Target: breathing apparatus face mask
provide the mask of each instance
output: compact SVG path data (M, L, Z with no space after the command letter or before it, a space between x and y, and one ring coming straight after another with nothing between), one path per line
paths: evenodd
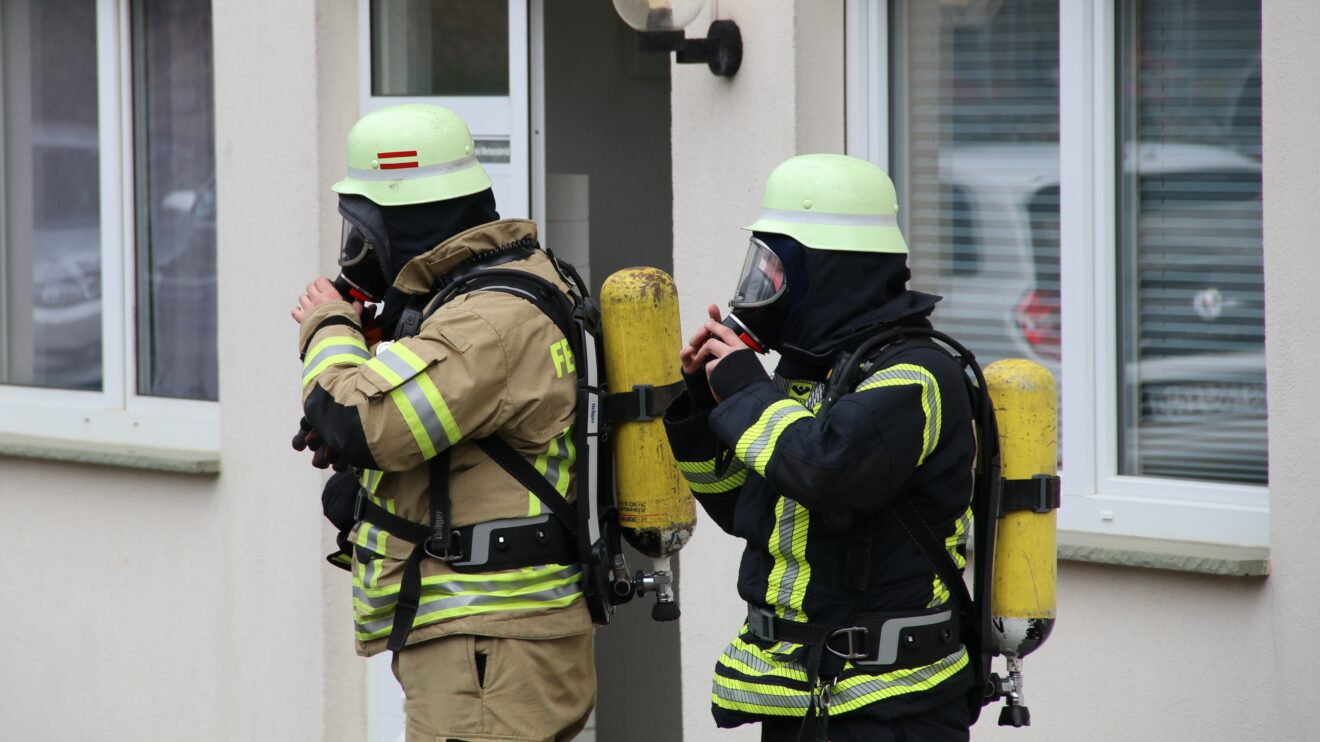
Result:
M371 302L379 302L391 286L384 269L389 242L381 223L372 227L362 216L346 210L341 202L340 210L344 220L341 236L341 248L338 262L341 269L340 277L335 282L341 293L346 294L345 298Z
M748 346L758 353L765 353L777 342L788 311L786 268L778 257L762 240L752 237L734 296L729 304L731 311L722 324L733 329Z

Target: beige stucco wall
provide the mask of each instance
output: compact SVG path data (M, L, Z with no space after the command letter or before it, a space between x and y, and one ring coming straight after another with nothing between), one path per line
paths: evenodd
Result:
M1320 53L1312 41L1320 30L1320 6L1308 0L1264 3L1265 226L1271 462L1271 576L1267 579L1239 579L1073 563L1059 566L1059 624L1045 650L1027 660L1027 691L1034 722L1029 731L997 728L997 708L989 709L975 730L977 740L1305 740L1320 737L1320 708L1311 699L1320 646L1314 631L1320 592L1314 566L1320 510L1313 453L1320 388L1310 381L1320 364L1313 298L1320 286L1313 255L1320 217L1311 205L1320 149L1306 133L1320 117L1320 98L1302 92L1320 89ZM686 329L700 323L707 303L725 304L746 237L736 229L755 215L765 176L780 160L795 153L842 148L842 13L816 0L722 1L718 12L739 22L745 41L744 67L732 81L716 79L703 68L674 67L673 120L675 270ZM717 733L709 716L710 671L716 657L742 620L744 609L734 592L740 543L704 520L684 554L682 631L684 727L686 741L758 739L751 729Z
M322 474L300 461L287 446L298 417L296 327L287 314L308 278L331 265L339 228L326 187L342 165L342 142L357 112L356 2L291 1L214 3L222 474L199 476L0 458L0 502L8 528L0 635L6 636L0 685L0 740L350 740L366 736L362 664L353 657L346 576L321 561L329 541L318 509Z

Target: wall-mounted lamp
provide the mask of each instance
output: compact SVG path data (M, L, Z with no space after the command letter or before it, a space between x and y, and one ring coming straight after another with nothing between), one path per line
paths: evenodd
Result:
M616 11L624 22L639 32L638 48L642 51L676 52L675 60L679 63L706 63L714 75L731 77L738 71L742 57L741 33L736 23L730 20L717 20L711 23L705 39L686 39L684 30L700 12L706 0L613 0Z

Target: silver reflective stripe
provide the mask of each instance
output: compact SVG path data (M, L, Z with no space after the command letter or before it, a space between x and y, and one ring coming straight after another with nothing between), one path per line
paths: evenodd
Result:
M779 583L776 604L783 607L784 611L783 617L788 620L796 620L799 616L799 612L790 606L792 598L793 587L799 574L800 564L793 552L792 546L795 538L798 505L795 501L781 497L780 500L783 504L783 510L780 522L779 555L784 559L785 569Z
M580 573L580 566L570 565L561 570L523 580L451 581L436 583L424 583L422 587L422 610L419 615L455 607L470 605L491 605L499 603L517 603L540 602L566 597L580 591L580 582L572 582L545 590L510 595L504 594L494 595L488 593L506 593L572 577ZM375 596L368 595L366 591L354 586L354 597L373 612L393 606L398 600L398 591ZM469 600L476 597L482 600Z
M759 673L766 674L773 672L776 668L755 655L731 644L724 652L724 656L750 667ZM796 663L787 663L785 667L805 671L805 668Z
M360 347L347 343L335 344L327 346L312 358L307 360L303 367L305 371L316 368L321 362L330 357L336 355L350 355L365 359L370 359L370 353Z
M421 387L419 382L414 379L403 384L399 389L411 404L415 413L433 444L437 454L450 446L449 436L437 414L434 406Z
M791 695L782 694L783 690L777 686L766 686L776 688L781 693L757 693L752 691L732 689L720 684L717 679L713 688L714 695L723 700L739 704L777 708L806 709L810 704L810 695L804 691L789 691Z
M888 691L929 686L932 678L947 672L961 662L966 652L964 648L933 664L897 677L890 675L873 676L869 679L849 685L850 681L868 676L853 676L836 686L831 695L834 704L839 705ZM731 702L777 708L806 708L810 702L810 695L805 687L787 687L761 683L748 679L737 681L743 684L763 687L772 692L761 693L754 691L728 688L720 683L721 676L717 675L712 689L716 697ZM743 663L761 673L768 673L775 669L746 652L731 647L724 652L725 656ZM783 666L795 670L803 669L796 662ZM848 685L840 690L839 685Z
M562 488L560 484L561 464L569 458L569 449L568 442L571 431L571 426L566 433L550 441L546 457L546 467L544 475L549 484L562 496L566 495L567 481Z
M348 167L348 177L359 180L382 181L412 180L464 170L479 165L476 156L468 156L458 160L433 165L421 166L414 168L402 168L383 170L354 168Z
M765 421L764 428L757 438L748 445L746 453L742 458L744 462L757 462L763 451L771 442L777 432L783 432L778 430L778 424L785 417L791 414L803 412L803 407L794 403L777 410Z
M958 651L935 663L905 675L896 678L885 675L877 676L873 680L869 680L836 692L832 694L833 701L836 705L861 698L873 693L899 688L909 688L928 684L932 678L947 671L961 661L967 650L961 647Z
M401 378L405 380L411 378L420 372L407 363L403 358L385 349L376 356L376 360L387 367Z
M423 622L428 615L457 608L474 606L481 607L498 607L504 605L515 604L529 609L535 607L526 605L528 603L549 602L569 597L581 592L581 582L570 582L563 585L552 587L536 592L510 596L479 594L449 596L422 603L414 623Z
M838 226L873 227L898 227L897 217L893 215L870 215L773 209L765 208L760 215L763 220L783 221L796 223Z

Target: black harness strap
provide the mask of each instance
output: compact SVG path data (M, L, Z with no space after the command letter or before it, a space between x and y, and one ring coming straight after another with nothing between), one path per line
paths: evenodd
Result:
M1026 511L1046 513L1061 506L1061 489L1060 478L1056 475L1038 474L1029 479L1003 480L999 511L997 515L1001 517L1009 512Z
M647 421L661 417L671 401L679 396L686 387L681 379L670 384L658 387L648 384L636 385L629 391L611 393L605 396L603 402L604 419L611 423L626 421Z
M556 517L570 533L576 535L576 508L565 500L543 475L505 441L496 434L476 441L477 445L491 458L531 492L554 513Z
M461 544L457 543L455 532L450 528L450 515L451 503L448 484L450 449L446 449L430 460L430 487L429 506L432 525L417 530L410 528L416 535L421 535L405 563L392 630L386 646L395 653L404 647L420 605L421 589L421 562L428 555L448 562L461 558Z

